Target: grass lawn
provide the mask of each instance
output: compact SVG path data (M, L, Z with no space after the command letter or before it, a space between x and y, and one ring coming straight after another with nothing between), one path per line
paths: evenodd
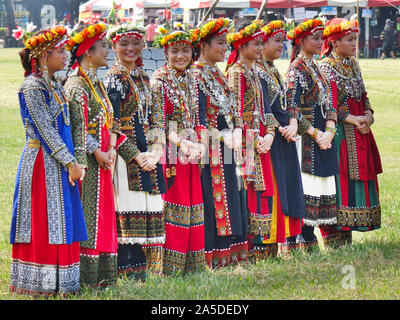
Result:
M379 178L382 209L382 229L366 233L353 233L353 245L335 251L323 249L308 255L297 253L289 259L271 258L255 264L245 263L235 266L217 270L208 270L187 276L165 277L150 275L146 283L138 283L124 279L119 279L116 287L105 290L82 289L81 295L70 299L205 299L209 300L228 299L400 299L400 129L400 60L387 60L361 60L361 67L371 103L375 111L375 122L373 129L380 150L384 172ZM0 242L0 300L17 299L30 299L30 297L13 295L8 292L11 249L8 239L10 224L15 177L19 159L25 139L19 112L17 92L23 78L23 71L20 65L16 49L0 49L0 73L2 77L0 84ZM287 69L288 61L282 60L277 63L278 68L283 72ZM347 282L349 274L354 274L355 282Z

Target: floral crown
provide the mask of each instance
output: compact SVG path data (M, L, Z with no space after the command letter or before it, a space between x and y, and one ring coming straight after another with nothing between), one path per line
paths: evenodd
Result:
M311 33L313 31L317 31L312 29L318 28L317 29L317 30L325 28L324 27L324 22L321 18L317 18L315 19L310 19L306 20L291 30L287 33L287 37L289 40L293 40L297 38L302 35Z
M100 35L106 31L107 27L105 24L101 23L93 25L90 25L81 31L72 35L71 36L67 44L67 49L68 51L72 51L74 47L80 46L83 42L89 39L95 38L96 36Z
M215 19L210 21L206 23L202 26L197 29L198 39L199 42L203 40L216 33L221 34L225 32L228 32L228 27L231 21L227 18L218 18L220 19Z
M125 23L120 25L116 25L110 28L107 34L107 37L111 43L111 41L113 42L117 41L122 37L126 36L130 37L134 37L141 40L145 36L146 32L146 28L140 25L135 25L131 23L125 24Z
M46 52L55 48L62 40L67 33L66 27L62 26L57 26L48 30L46 30L39 34L33 36L33 31L37 28L32 24L28 24L28 28L25 30L21 28L13 31L13 36L18 40L22 38L25 44L25 48L30 50L32 56L38 58Z
M270 36L274 33L279 32L279 31L286 32L286 30L287 26L283 20L274 20L269 23L262 28L265 34L265 37L269 37Z
M352 30L357 31L359 30L359 24L358 20L352 20L348 21L345 21L335 25L330 25L325 28L323 33L323 37L325 38L330 36L330 35L338 33Z
M161 26L156 30L157 34L154 38L154 40L153 45L158 48L166 48L175 44L176 43L180 42L184 42L188 43L192 45L193 39L192 35L193 31L188 32L183 30L178 30L174 31L168 30L163 26Z
M256 37L259 32L261 34L263 26L263 22L260 20L254 20L252 23L241 30L239 32L229 33L227 37L228 43L233 44L236 42L241 41L245 41L246 38Z

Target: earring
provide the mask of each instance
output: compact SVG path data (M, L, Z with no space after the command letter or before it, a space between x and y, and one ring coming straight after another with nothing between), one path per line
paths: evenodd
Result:
M93 57L89 56L89 61L88 72L88 76L89 74L92 78L95 74L95 69L92 63L92 58Z

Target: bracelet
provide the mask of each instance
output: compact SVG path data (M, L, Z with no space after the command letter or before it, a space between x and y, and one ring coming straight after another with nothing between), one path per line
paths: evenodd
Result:
M336 134L337 130L336 127L326 127L325 130L334 134Z
M317 137L319 130L316 128L315 127L312 135L312 139L315 139Z

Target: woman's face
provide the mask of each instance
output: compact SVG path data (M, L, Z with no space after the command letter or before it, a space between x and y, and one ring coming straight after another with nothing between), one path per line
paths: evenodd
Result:
M302 41L302 48L304 52L309 54L316 55L320 54L321 52L322 47L323 43L323 32L322 30L314 33L305 37Z
M264 44L263 57L268 61L272 61L281 57L284 46L285 37L283 33L280 32L275 35L270 37Z
M190 63L192 59L193 50L191 46L189 44L181 42L179 42L167 48L166 53L167 60L170 66L175 69L181 71L185 70Z
M138 39L134 38L122 37L114 45L114 49L119 59L123 64L130 65L136 62L137 59L141 57L141 53L143 48L144 48L144 44L143 40Z
M263 50L264 44L263 38L261 36L259 37L248 42L247 41L247 45L241 46L240 49L241 54L243 55L245 59L254 61L261 58Z
M98 67L108 66L107 56L108 56L109 51L109 47L108 43L106 39L102 39L95 42L95 43L92 47L87 54L90 55L92 64L94 68L100 68Z
M202 52L204 55L207 61L214 62L212 63L222 62L224 61L226 52L228 48L227 38L226 37L226 33L222 35L213 37L210 42L208 45L208 43L204 43L201 48Z
M65 68L66 62L68 58L67 51L66 53L65 47L61 47L54 50L48 54L45 63L47 66L48 70L52 73L63 70Z
M333 41L332 45L333 45L335 52L341 57L347 57L354 56L356 52L357 38L357 34L356 32L352 32L348 34L337 40Z

